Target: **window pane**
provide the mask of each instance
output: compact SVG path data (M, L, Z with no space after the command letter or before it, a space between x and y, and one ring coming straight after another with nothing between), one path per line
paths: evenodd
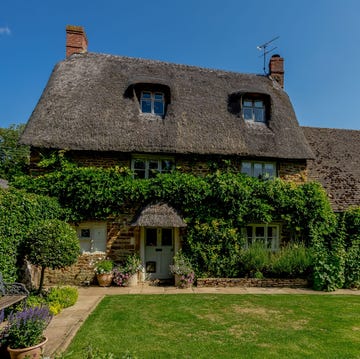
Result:
M267 177L271 178L275 177L275 165L270 163L264 165L264 175L269 176Z
M84 238L90 238L90 229L81 229L81 237Z
M151 97L151 92L142 92L142 98L146 99L150 99Z
M162 93L155 93L155 100L161 100L162 101L164 96L163 95Z
M264 166L260 163L255 163L254 166L254 172L253 176L256 178L261 178L262 176L262 171L263 173L262 167Z
M144 169L145 171L145 161L143 160L138 159L140 160L135 160L134 163L134 169Z
M146 246L156 246L157 244L157 229L155 228L147 228L146 231Z
M254 103L254 107L261 108L263 108L263 101L255 101Z
M168 229L164 228L162 230L162 246L171 246L173 245L172 240L172 229Z
M143 100L142 98L141 105L141 111L144 113L151 113L151 100Z
M256 123L257 122L264 122L264 110L259 108L255 108L254 111L254 115Z
M265 237L265 227L255 227L255 235L256 239L261 239Z
M158 161L156 160L149 160L149 169L152 170L158 170Z
M253 113L252 109L244 108L243 111L244 120L252 120Z
M252 107L253 105L252 101L246 100L243 101L243 106L246 107Z
M252 167L250 162L242 162L241 167L241 172L250 176L251 176L252 173L251 168Z
M154 104L154 114L161 115L165 114L164 113L164 103L159 101L155 101Z
M171 171L173 166L172 161L168 160L162 160L161 163L161 169L160 167L161 172L169 172Z

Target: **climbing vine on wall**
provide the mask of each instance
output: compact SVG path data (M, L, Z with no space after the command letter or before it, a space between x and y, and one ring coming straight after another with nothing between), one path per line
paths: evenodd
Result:
M286 240L302 241L308 246L314 246L318 248L317 262L314 266L317 274L323 273L330 263L344 270L345 262L338 256L343 256L342 234L338 236L337 219L331 208L325 192L318 183L310 182L300 185L279 180L260 180L237 173L231 170L216 170L203 177L177 171L167 174L162 174L150 179L134 179L129 169L117 167L107 169L91 167L79 167L63 162L50 172L37 177L22 177L13 182L16 186L35 193L56 197L65 211L67 220L75 222L91 219L102 219L123 213L126 208L140 208L148 203L159 202L169 203L182 214L188 225L188 240L185 244L185 250L191 253L196 264L208 262L209 256L215 256L217 274L222 275L223 268L227 268L227 261L233 261L241 248L242 238L241 228L247 223L261 222L265 223L282 222ZM340 276L330 285L320 276L315 276L316 288L331 290L344 284L344 274L339 274L335 268L325 276ZM339 237L339 245L335 245L333 239Z

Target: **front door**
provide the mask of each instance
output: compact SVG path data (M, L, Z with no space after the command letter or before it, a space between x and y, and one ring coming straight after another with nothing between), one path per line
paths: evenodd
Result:
M173 263L174 249L174 232L172 228L145 228L144 239L145 243L145 270L146 274L149 279L167 279L171 277L169 266Z

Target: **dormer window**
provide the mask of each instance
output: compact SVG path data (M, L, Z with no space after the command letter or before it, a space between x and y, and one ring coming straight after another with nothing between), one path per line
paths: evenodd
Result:
M256 100L245 98L243 99L242 110L242 114L245 121L247 121L263 123L265 122L265 106L264 101L256 99Z
M164 115L165 103L165 98L163 93L159 92L142 91L141 94L140 105L141 103L141 111L144 113L148 113L159 116L163 116Z
M271 100L269 94L257 93L252 93L236 92L228 95L228 111L233 114L243 119L245 123L252 124L268 124L270 120L271 114Z
M171 103L171 94L170 87L164 83L148 82L135 82L128 86L124 93L124 98L132 99L136 101L136 107L140 114L145 114L144 118L149 120L154 119L165 119L170 107Z

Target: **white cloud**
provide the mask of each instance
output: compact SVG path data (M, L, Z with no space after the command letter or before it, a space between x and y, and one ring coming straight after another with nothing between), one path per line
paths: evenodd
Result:
M10 35L11 33L11 31L9 27L0 27L0 35Z

